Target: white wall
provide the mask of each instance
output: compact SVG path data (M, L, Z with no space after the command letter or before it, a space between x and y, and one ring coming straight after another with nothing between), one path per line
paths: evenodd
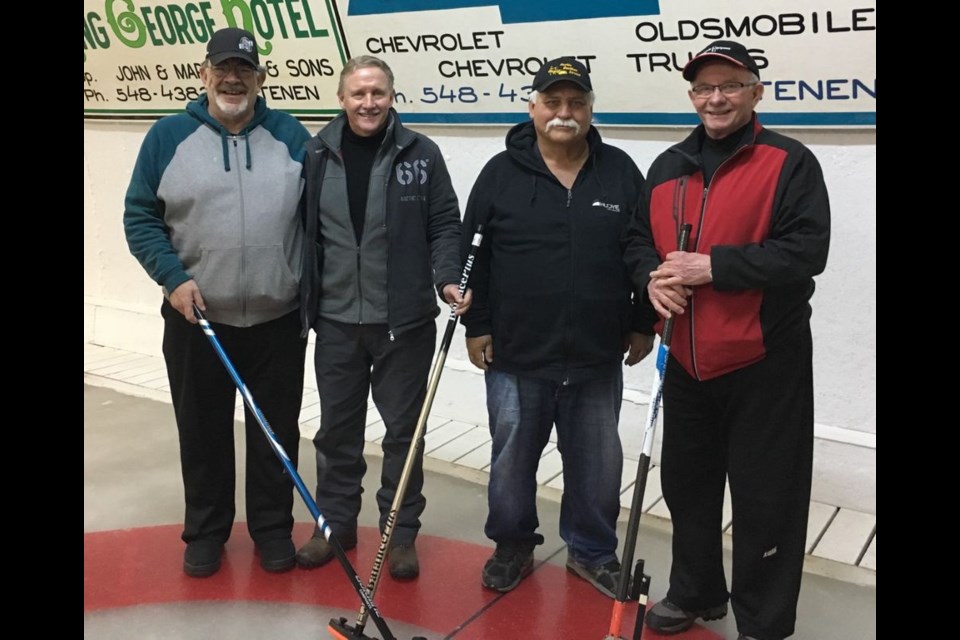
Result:
M876 131L784 131L808 145L821 161L831 198L833 229L830 258L825 273L817 278L813 320L817 437L814 497L827 503L876 513ZM159 290L127 250L122 227L123 197L138 150L149 123L84 122L84 340L146 353L160 354ZM507 127L418 127L437 142L444 153L460 202L464 206L475 176L490 157L501 150ZM667 129L652 130L600 128L605 141L627 150L644 173L657 155L687 132ZM649 359L626 373L627 397L644 398L653 373ZM638 429L622 428L627 455L636 459L640 446ZM456 343L449 358L466 360L462 348ZM307 127L314 132L320 126L310 122Z

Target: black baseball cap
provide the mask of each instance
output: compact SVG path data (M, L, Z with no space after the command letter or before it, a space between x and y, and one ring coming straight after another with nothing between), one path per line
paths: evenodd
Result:
M698 53L684 66L682 74L685 80L692 81L696 75L697 70L701 64L713 58L718 58L749 70L759 78L759 69L755 61L744 46L738 42L719 40L713 42Z
M239 58L259 68L260 64L256 41L252 33L243 29L230 27L222 29L215 32L207 43L206 56L210 63L215 65L231 58Z
M570 57L563 57L546 62L535 75L531 86L534 91L542 91L554 84L561 81L571 82L587 92L592 91L592 86L588 71L582 63Z

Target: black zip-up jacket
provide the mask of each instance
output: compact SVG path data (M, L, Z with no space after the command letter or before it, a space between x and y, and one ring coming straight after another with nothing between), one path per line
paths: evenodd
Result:
M762 127L754 114L751 124L744 127L736 151L719 166L705 189L700 151L705 133L702 124L686 139L661 154L652 164L645 187L647 206L641 207L627 234L625 257L635 285L645 291L650 274L668 253L676 250L679 226L686 222L692 225L688 251L711 255L712 283L694 287L685 313L676 315L670 354L694 377L705 381L755 363L782 343L808 330L815 276L825 269L830 239L830 209L820 164L802 143Z
M483 169L472 190L465 213L464 228L470 231L479 223L485 224L484 238L471 274L472 306L462 319L468 337L492 334L494 355L491 367L508 373L573 383L609 374L621 365L625 335L631 330L645 330L652 335L652 318L633 320L632 287L621 255L620 238L640 197L644 176L625 152L602 142L599 133L592 126L587 137L590 153L571 190L563 186L547 168L538 150L533 122L526 122L512 128L506 138L506 150L493 157ZM461 255L466 256L470 238L465 234L461 241Z
M436 144L425 136L403 127L396 112L391 109L388 135L383 144L392 146L382 153L391 155L393 166L385 183L379 187L371 185L370 202L375 198L383 203L382 225L386 227L387 241L385 260L388 330L395 336L434 319L440 312L436 298L446 284L457 284L460 278L459 251L461 222L458 202L442 155ZM317 322L324 264L323 231L318 223L321 190L332 163L339 163L338 174L343 175L339 144L334 149L326 128L306 143L304 166L305 187L300 203L301 218L305 227L305 239L300 283L301 318L304 335ZM342 213L351 229L349 206L344 186ZM342 114L327 126L339 131L347 125ZM332 269L360 268L359 262L351 260L350 264L326 265ZM371 193L374 188L383 188L383 193Z

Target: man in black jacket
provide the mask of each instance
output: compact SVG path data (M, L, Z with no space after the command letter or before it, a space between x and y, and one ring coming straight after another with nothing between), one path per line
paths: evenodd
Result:
M646 289L653 305L663 317L674 316L673 339L664 382L664 423L660 478L673 523L673 557L668 594L647 613L647 625L663 634L683 632L700 619L725 617L730 598L742 639L779 640L793 634L803 566L812 469L814 414L810 299L814 290L813 278L825 268L830 234L830 208L819 162L803 144L762 127L754 111L763 94L758 65L741 43L717 40L686 64L682 77L690 82L689 97L702 122L691 135L659 156L649 170L644 207L631 229L625 254L635 285ZM722 561L721 518L725 481L729 479L733 513L733 580L728 594ZM677 251L678 227L686 222L693 226L687 251Z
M368 55L349 60L341 73L338 95L343 112L306 144L304 195L301 204L306 231L301 292L302 327L316 331L315 367L321 406L321 427L313 440L324 481L317 486L316 503L345 550L356 546L362 479L366 469L363 453L368 393L372 396L384 424L382 486L377 493L381 531L385 526L426 392L427 378L436 342L437 293L462 313L469 305L469 294L461 298L458 290L460 223L458 202L439 148L427 137L404 128L392 106L394 98L393 75L387 63ZM421 448L402 503L388 550L389 571L394 578L409 579L420 574L415 542L424 506ZM297 562L306 569L329 563L334 552L319 530L297 553Z
M534 547L542 543L535 501L537 466L554 424L563 461L564 488L559 530L568 547L567 568L613 598L620 567L616 557L622 453L618 430L622 391L622 355L629 350L626 364L638 363L652 348L652 317L644 324L634 310L632 291L618 242L641 192L644 177L622 150L604 144L591 124L593 96L588 70L577 59L561 58L546 63L535 76L529 106L531 120L511 128L506 140L507 149L488 161L472 190L465 216L465 227L486 224L484 239L472 272L473 306L464 317L470 361L484 371L493 448L485 534L498 545L482 571L482 584L501 593L511 590L531 571ZM646 329L648 336L630 329Z

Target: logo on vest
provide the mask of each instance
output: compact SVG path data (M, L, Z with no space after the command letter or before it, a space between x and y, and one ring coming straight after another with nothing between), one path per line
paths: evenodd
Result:
M425 184L428 178L427 169L427 159L418 159L411 162L404 161L397 163L395 169L398 182L402 185L419 184Z

